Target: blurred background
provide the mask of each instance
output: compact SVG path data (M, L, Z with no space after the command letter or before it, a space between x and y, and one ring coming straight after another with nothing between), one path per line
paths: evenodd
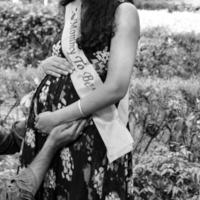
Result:
M130 128L135 141L133 156L134 163L132 184L129 189L134 192L135 200L200 200L200 89L200 0L134 0L140 16L141 26L141 37L139 42L137 59L133 69L133 74L130 91ZM51 47L55 40L60 36L63 25L63 17L58 10L57 1L43 0L16 0L4 1L0 0L0 119L1 129L7 133L12 123L16 120L24 119L27 115L30 102L29 98L24 96L35 89L38 83L36 71L39 61L44 59L51 54ZM9 157L2 157L0 164L0 171L12 169L14 161Z

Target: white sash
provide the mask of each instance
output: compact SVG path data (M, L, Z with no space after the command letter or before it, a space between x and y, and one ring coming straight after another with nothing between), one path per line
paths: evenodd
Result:
M63 52L70 63L74 66L75 70L71 75L71 79L74 86L80 98L86 96L101 85L103 84L98 74L95 70L93 65L89 62L83 51L79 49L76 40L79 36L80 32L80 19L81 7L75 7L70 3L66 8L66 12L65 25L62 37L62 47L64 46ZM127 153L133 150L133 139L126 127L128 120L128 100L127 102L128 93L125 98L119 103L119 112L114 105L105 108L93 114L93 120L97 128L106 147L107 151L107 156L110 163Z

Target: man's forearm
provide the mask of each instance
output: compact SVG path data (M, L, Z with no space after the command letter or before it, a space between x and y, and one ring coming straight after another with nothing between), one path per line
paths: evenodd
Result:
M31 169L35 176L36 180L36 185L35 192L37 191L40 185L43 180L44 176L47 171L52 160L54 155L55 155L57 148L56 150L55 145L53 141L49 139L48 138L43 147L36 157L30 165L29 168Z

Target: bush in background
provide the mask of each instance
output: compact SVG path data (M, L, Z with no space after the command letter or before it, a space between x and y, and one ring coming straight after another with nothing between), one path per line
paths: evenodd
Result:
M25 5L18 6L11 4L0 4L0 52L1 67L6 68L17 68L21 66L26 66L30 65L36 67L39 60L42 60L49 55L52 45L61 35L63 18L54 9L50 7L44 7L41 5ZM162 27L145 30L142 31L137 60L135 65L138 70L138 76L155 76L163 78L168 78L173 76L177 76L187 78L194 74L199 74L200 70L200 35L196 35L192 33L184 34L172 34Z
M33 6L33 5L18 6L11 4L3 4L0 8L0 34L1 38L0 45L0 54L1 68L17 68L21 66L26 66L30 65L36 67L39 60L42 60L50 54L50 50L55 40L60 37L63 25L62 24L63 20L51 7L45 8L40 5ZM174 76L178 76L183 78L187 78L194 74L199 74L200 70L200 35L196 35L192 33L184 34L171 34L165 29L160 27L142 31L136 64L135 65L138 70L138 76L155 76L163 78L168 78Z
M191 159L195 162L200 162L200 142L199 138L200 132L200 80L193 78L186 80L175 78L167 80L159 79L134 78L130 93L130 116L132 116L132 126L135 140L142 144L134 150L138 153L144 153L152 144L152 142L157 140L164 143L173 150L182 146L184 146L193 153ZM140 137L144 137L142 141Z
M152 29L144 30L141 36L138 54L135 66L138 70L138 76L156 76L162 78L169 78L175 76L184 78L188 78L192 76L200 73L200 36L193 33L175 34L167 32L164 28L159 27Z
M139 155L134 157L135 164L133 170L133 184L132 188L134 195L134 200L199 200L200 174L199 167L200 169L200 164L191 162L189 159L190 152L183 148L178 152L172 152L167 148L161 145L150 152L144 154L143 156Z
M1 126L2 126L7 130L9 130L11 126L14 121L18 121L23 119L28 116L27 115L29 111L30 103L30 99L32 95L32 93L38 85L39 81L37 73L37 70L34 68L27 68L21 67L21 68L17 70L6 69L0 69L0 86L1 84L0 91L0 132L1 130Z
M138 79L134 77L130 93L130 116L131 122L130 126L135 140L133 153L134 159L133 177L131 189L134 194L134 200L198 200L200 193L199 187L200 185L200 136L200 81L193 78L186 80L175 78L167 80L148 78L150 79L142 78Z
M49 55L52 44L56 38L60 35L62 28L62 19L55 10L49 7L45 8L41 5L24 5L4 4L0 4L0 35L1 39L0 44L0 52L1 50L0 59L2 64L1 67L8 68L6 67L15 68L19 65L23 65L26 66L31 65L35 67L37 65L37 61L43 59Z

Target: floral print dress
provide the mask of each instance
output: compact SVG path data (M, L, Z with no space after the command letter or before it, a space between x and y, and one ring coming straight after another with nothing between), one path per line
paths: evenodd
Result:
M129 200L133 199L132 164L132 157L130 153L109 164L106 154L106 148L92 119L88 119L88 124L84 129L78 139L69 145L58 151L54 158L42 184L36 196L36 200ZM25 139L24 148L21 161L22 161L22 166L27 166L31 162L43 145L47 137L46 133L38 133L34 126L35 113L39 114L46 111L53 111L65 107L78 100L79 98L73 85L69 75L58 78L47 75L42 81L35 93L32 100ZM105 80L106 76L109 57L109 50L106 46L105 49L101 51L94 52L91 58L89 58L94 64L96 70L103 81ZM61 46L61 41L58 41L53 47L53 55L64 57Z

